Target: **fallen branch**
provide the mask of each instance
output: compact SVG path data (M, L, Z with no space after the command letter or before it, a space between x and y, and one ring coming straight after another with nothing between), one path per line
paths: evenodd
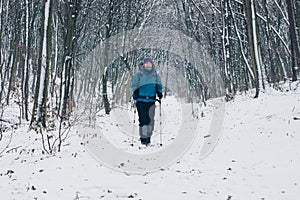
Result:
M0 118L0 121L2 122L11 123L8 121Z
M10 134L9 142L8 143L0 153L0 156L3 152L7 151L6 150L9 146L11 144L13 133Z
M211 135L204 135L206 136L202 136L205 138L211 137Z
M14 150L16 150L21 147L23 146L18 146L7 150L6 153L8 153Z

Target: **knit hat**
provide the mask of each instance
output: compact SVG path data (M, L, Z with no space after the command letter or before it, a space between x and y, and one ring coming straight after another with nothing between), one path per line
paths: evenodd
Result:
M151 57L145 57L143 62L144 64L148 62L151 62L153 65L153 61Z

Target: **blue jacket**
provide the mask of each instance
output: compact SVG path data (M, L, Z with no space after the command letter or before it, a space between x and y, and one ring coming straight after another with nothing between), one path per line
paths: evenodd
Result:
M149 72L144 69L144 67L143 67L138 71L136 72L133 78L131 88L132 93L137 93L136 99L137 101L150 102L155 102L156 95L158 92L162 93L162 87L160 75L156 72L156 71L153 67L153 70Z

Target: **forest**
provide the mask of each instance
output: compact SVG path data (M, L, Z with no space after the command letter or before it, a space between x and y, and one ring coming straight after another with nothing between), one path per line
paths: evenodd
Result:
M245 93L251 90L256 91L252 98L259 98L259 94L269 87L281 91L283 83L299 82L300 50L300 0L127 0L123 1L113 0L15 0L0 0L0 135L11 125L18 126L23 123L42 136L45 152L59 151L68 131L78 118L77 113L85 113L92 122L97 112L104 109L107 115L115 106L131 101L130 81L145 55L151 55L162 75L165 96L171 94L184 99L189 102L204 103L209 99L222 96L229 102L236 94ZM193 40L193 47L186 47L187 52L179 53L175 50L180 48L170 41L179 41L182 35ZM19 109L19 114L13 122L4 118L3 113L10 105ZM165 47L161 47L156 43L164 43ZM135 45L136 40L144 44ZM176 77L182 77L179 81ZM169 50L167 46L170 42Z

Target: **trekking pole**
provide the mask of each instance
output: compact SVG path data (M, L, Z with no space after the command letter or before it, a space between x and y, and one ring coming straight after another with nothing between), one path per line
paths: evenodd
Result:
M163 145L162 140L162 119L161 104L161 99L157 99L157 101L158 101L160 106L159 107L160 112L159 110L160 119L160 146L162 146Z
M136 119L136 104L135 100L132 101L134 101L133 105L134 111L133 122L132 135L132 139L131 146L133 146L134 140L134 133L135 127L134 127Z

